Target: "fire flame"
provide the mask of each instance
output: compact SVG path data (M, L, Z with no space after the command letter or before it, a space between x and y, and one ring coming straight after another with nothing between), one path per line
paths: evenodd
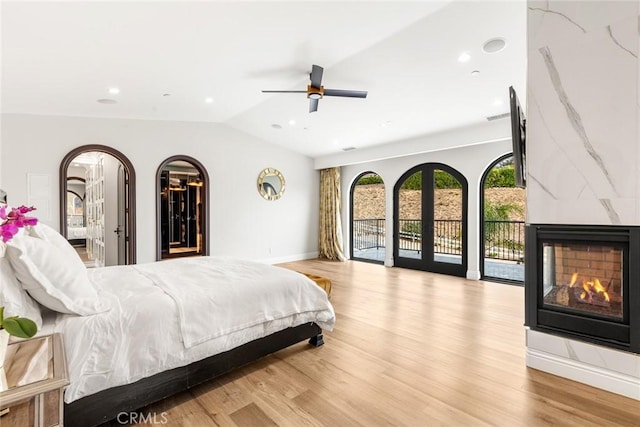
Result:
M591 302L595 294L599 294L599 297L608 303L610 300L609 296L605 287L603 286L598 278L594 278L591 282L585 279L582 282L582 289L584 290L580 295L580 300ZM573 287L577 281L578 277L578 273L576 272L572 274L571 280L569 286Z
M573 287L577 281L578 275L577 271L572 274L571 280L569 286L569 287Z

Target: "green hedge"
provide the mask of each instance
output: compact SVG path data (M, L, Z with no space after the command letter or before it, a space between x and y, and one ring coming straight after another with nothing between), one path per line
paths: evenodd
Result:
M416 172L407 178L402 185L401 189L408 190L420 190L422 187L422 173L420 172Z
M454 189L461 188L461 183L457 179L447 172L440 170L434 170L435 189ZM416 172L405 180L401 188L407 190L422 190L422 172Z
M492 169L487 176L485 180L485 188L500 187L515 187L515 180L514 165L507 165L502 167Z
M485 188L500 187L515 187L514 165L507 165L498 168L494 168L490 171L485 180ZM461 188L461 184L457 179L447 172L440 170L434 170L435 188L440 189L452 189ZM422 190L422 172L416 172L407 178L402 185L401 189L408 190ZM356 183L356 185L383 184L383 179L378 175L374 174L370 174L361 177Z
M382 179L379 175L375 174L368 174L370 175L365 175L360 178L356 183L356 185L360 185L379 184L383 184L383 180Z

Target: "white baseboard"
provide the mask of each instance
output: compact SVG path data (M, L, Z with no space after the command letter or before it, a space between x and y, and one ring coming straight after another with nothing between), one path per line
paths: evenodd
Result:
M311 259L316 259L319 255L318 250L313 252L306 253L300 254L296 254L279 257L275 257L258 260L260 262L267 264L276 264L297 261Z
M526 366L533 368L640 401L640 355L633 353L621 351L586 343L528 330L528 346L526 352ZM610 367L595 365L596 361L600 361L604 364L611 363ZM566 349L569 349L567 353L563 354ZM535 349L536 344L541 344Z
M476 270L468 270L466 274L466 278L469 280L480 280L481 276L480 271Z

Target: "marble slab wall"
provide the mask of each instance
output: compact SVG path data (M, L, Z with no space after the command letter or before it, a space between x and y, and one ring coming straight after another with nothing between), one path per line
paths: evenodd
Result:
M639 1L529 1L528 12L527 141L527 222L557 224L611 224L640 225L640 157L638 125L640 121L638 86L640 78L638 63L639 29Z

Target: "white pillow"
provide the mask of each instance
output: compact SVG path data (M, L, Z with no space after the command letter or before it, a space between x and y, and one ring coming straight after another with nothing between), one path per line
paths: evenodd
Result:
M31 298L21 286L8 260L5 256L5 251L4 244L0 243L0 306L4 306L4 317L14 316L16 315L34 320L39 330L42 326L42 318L40 308L36 301Z
M24 289L39 303L57 312L82 315L91 315L105 311L109 308L102 304L96 290L88 278L86 268L77 254L70 256L64 251L47 241L27 235L7 241L7 255L19 281Z
M77 258L81 263L82 261L78 253L68 241L66 238L61 235L58 231L47 225L42 223L39 223L34 226L30 226L25 228L28 234L28 235L39 238L48 242L63 252L66 257Z

